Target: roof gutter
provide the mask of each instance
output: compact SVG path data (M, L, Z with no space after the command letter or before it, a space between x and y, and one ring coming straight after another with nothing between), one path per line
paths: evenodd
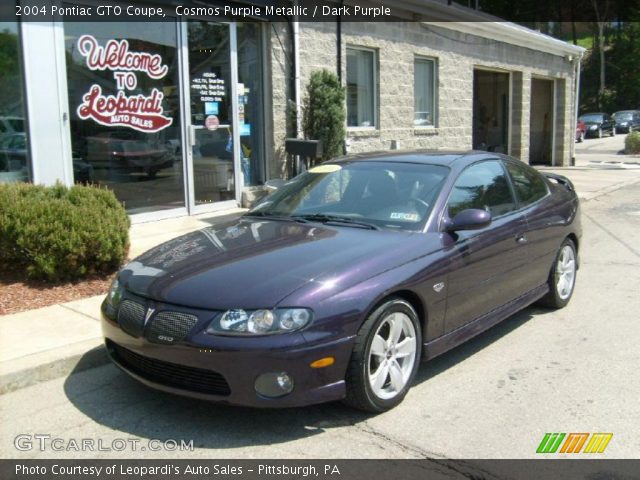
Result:
M422 23L481 37L499 41L513 45L541 51L560 56L581 56L585 51L584 47L576 46L510 22L424 22Z

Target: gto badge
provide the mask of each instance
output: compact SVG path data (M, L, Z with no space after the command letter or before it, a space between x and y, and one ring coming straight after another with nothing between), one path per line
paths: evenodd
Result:
M433 287L434 291L438 293L442 291L444 287L445 286L443 282L440 282L433 285Z
M144 323L146 324L155 311L155 309L153 308L148 308L145 316L145 320Z

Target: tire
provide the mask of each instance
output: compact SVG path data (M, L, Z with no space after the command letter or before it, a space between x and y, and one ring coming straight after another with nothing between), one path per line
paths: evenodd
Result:
M538 303L543 306L551 308L558 309L565 307L571 299L574 291L577 274L577 255L575 245L571 239L567 238L562 244L557 254L550 272L547 283L549 288L549 292L544 297L540 299ZM564 278L567 283L562 283L560 278Z
M346 396L343 402L354 408L373 413L379 413L389 410L402 402L412 383L420 363L422 343L421 328L416 312L408 302L399 298L391 298L370 314L358 332L346 375ZM397 344L406 346L397 348Z

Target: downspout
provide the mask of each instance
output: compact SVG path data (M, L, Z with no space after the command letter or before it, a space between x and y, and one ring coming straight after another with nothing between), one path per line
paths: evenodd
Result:
M337 18L336 32L337 58L337 76L340 84L342 84L342 36L341 15L338 15ZM342 7L344 0L341 0L340 7ZM341 8L338 10L341 11Z
M575 131L579 114L580 85L581 66L582 52L577 56L576 67L576 85L574 95L575 113L573 121L574 125L571 130L572 134L572 147L571 166L575 166L575 150L576 146Z
M294 86L294 97L296 108L296 138L303 138L302 125L302 108L300 82L300 65L299 42L299 26L298 17L295 15L293 25L293 54ZM298 2L294 2L295 5Z

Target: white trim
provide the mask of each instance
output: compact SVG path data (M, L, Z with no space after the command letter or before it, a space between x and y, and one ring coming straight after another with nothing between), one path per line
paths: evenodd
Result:
M438 94L439 93L438 76L438 58L436 57L424 55L414 53L414 63L413 61L414 69L414 85L413 96L414 102L413 109L414 111L413 128L437 128L439 121ZM415 67L418 60L425 61L429 61L433 64L432 87L433 124L431 125L415 125L415 119L416 112L415 103L416 94L415 87L415 79L416 71Z
M348 54L348 50L357 50L369 52L373 53L373 73L373 86L374 90L373 95L373 118L374 124L370 126L350 126L347 124L347 130L371 130L380 131L380 126L379 103L378 99L379 95L379 76L378 68L379 54L378 49L374 48L350 44L345 45L345 87L348 87L348 71L347 67L348 63L347 58ZM346 116L345 123L348 122L348 111L345 107ZM345 96L345 103L347 99Z
M500 22L494 21L490 22L475 21L477 22L422 22L428 25L431 25L446 29L477 36L543 52L561 56L581 56L585 50L583 47L576 46L510 22ZM425 3L433 3L426 0L421 0Z
M234 176L235 199L238 207L241 202L241 197L244 186L244 181L241 162L241 157L242 153L240 140L239 123L238 98L238 69L237 46L237 23L232 21L229 25L230 45L231 88L232 129Z
M183 216L187 216L189 213L185 207L178 208L162 210L156 210L148 212L140 213L130 213L128 214L132 224L144 223L148 222L168 219Z
M177 22L178 34L178 60L179 64L178 71L178 82L180 86L181 138L181 149L183 165L184 195L186 207L189 215L193 214L195 202L195 186L193 164L193 150L191 142L191 126L190 76L188 52L188 28L189 20Z

